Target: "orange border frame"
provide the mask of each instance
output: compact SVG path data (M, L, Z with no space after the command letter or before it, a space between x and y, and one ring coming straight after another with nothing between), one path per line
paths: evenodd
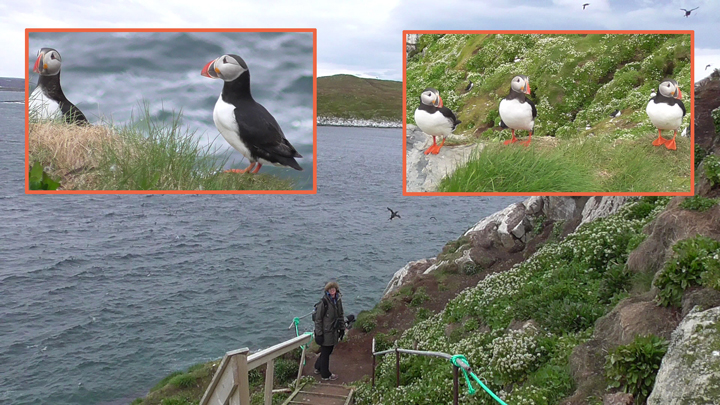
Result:
M402 39L403 71L403 172L403 196L693 196L695 191L694 140L694 122L695 118L694 109L694 69L695 59L694 55L695 35L693 30L662 30L658 31L626 30L603 31L597 30L541 30L537 31L505 30L494 31L484 30L426 30L403 30ZM690 127L691 133L690 137L691 141L690 165L691 169L691 185L690 192L636 192L580 192L576 193L556 192L539 193L527 192L407 192L407 185L406 155L407 149L407 92L406 81L407 61L406 42L407 34L691 34L691 87L690 91L691 97L690 104L691 118Z
M250 28L234 29L230 28L220 29L168 28L141 29L133 28L56 28L44 28L40 29L26 28L25 33L25 119L25 194L32 194L317 194L317 28ZM307 190L202 190L51 190L29 190L29 62L28 58L29 52L29 36L30 32L305 32L313 34L313 163L313 190Z

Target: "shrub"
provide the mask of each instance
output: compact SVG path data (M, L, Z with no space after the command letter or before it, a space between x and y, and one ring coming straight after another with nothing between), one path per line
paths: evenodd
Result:
M184 373L175 376L169 380L169 384L174 386L178 388L189 388L193 386L197 381L196 377L188 373Z
M45 172L43 168L41 163L36 162L32 167L29 173L29 188L32 190L57 190L58 187L60 187L60 183L52 179L49 174Z
M394 302L393 301L388 299L383 299L379 304L380 309L381 309L385 312L391 311L394 306Z
M366 333L371 331L377 326L376 319L376 313L369 311L363 311L358 314L356 319L355 326Z
M656 375L667 349L668 344L665 340L654 335L647 336L637 336L633 342L627 345L619 346L606 356L606 376L610 382L611 387L623 389L626 393L632 393L636 399L636 403L643 403L652 390L655 382Z
M416 312L416 316L415 321L417 322L425 320L431 317L432 313L429 309L425 308L418 308Z
M720 160L714 155L708 155L704 160L705 175L713 186L720 185Z
M424 287L419 287L415 292L412 297L410 304L411 307L418 307L421 305L430 298L429 296L426 292L426 288Z
M714 199L702 197L703 196L693 196L687 198L681 202L679 206L684 209L703 212L708 210L716 205L718 201Z
M282 358L280 358L275 361L274 368L274 372L275 384L280 386L284 386L293 381L297 376L299 362L297 362Z
M674 256L667 264L655 281L655 285L659 290L657 298L658 303L663 306L679 306L684 291L687 287L698 284L711 283L720 265L718 259L720 255L720 242L711 238L698 236L680 241L673 246Z
M694 164L696 169L707 155L707 151L702 147L701 146L696 144L695 147L694 160Z
M162 400L161 405L191 405L192 403L187 397L183 396L173 396L175 397L166 398Z

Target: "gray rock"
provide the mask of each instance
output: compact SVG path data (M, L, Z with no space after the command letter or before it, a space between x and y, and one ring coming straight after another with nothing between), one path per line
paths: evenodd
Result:
M515 246L515 240L524 237L524 228L523 221L526 220L524 203L517 203L512 205L505 210L506 215L498 225L497 232L503 246L508 249ZM518 237L514 232L515 230L519 235Z
M657 375L654 388L647 401L647 405L718 404L720 397L720 306L700 312L696 306L682 321L672 334L670 344Z
M617 392L619 393L610 393L606 394L603 398L603 405L633 405L634 401L633 395L629 393Z
M406 135L407 141L406 174L406 192L427 192L436 191L441 179L454 172L456 168L467 161L473 151L482 149L482 145L448 146L444 146L437 155L425 155L424 151L431 145L432 139L412 124L408 124Z
M615 213L627 202L628 197L616 196L605 196L601 197L592 197L586 202L582 212L582 219L580 225L584 224Z
M383 293L383 298L391 294L402 287L403 283L412 277L422 272L433 264L435 260L433 259L420 259L422 260L408 262L406 265L395 273Z
M548 197L544 197L543 208L543 214L549 219L556 221L570 221L575 217L577 206L575 199L572 197L561 197L552 196Z

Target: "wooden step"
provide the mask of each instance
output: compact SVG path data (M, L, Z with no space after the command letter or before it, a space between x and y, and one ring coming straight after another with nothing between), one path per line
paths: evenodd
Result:
M354 392L354 388L340 385L330 384L317 384L313 385L304 385L298 388L282 405L308 404L317 405L348 405L352 403L352 396Z

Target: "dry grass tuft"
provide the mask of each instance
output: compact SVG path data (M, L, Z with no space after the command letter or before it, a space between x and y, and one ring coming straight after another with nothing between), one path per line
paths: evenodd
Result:
M112 129L104 126L86 126L68 125L63 123L45 122L43 123L29 123L29 163L39 162L46 167L49 174L55 178L63 178L62 189L73 189L80 188L90 180L87 176L92 176L94 170L98 168L103 149L109 147L120 150L122 143L121 138L117 137Z

